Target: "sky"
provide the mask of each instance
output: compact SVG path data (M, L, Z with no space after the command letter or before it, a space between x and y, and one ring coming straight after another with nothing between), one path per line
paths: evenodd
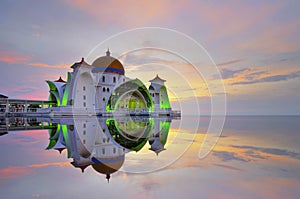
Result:
M174 30L184 34L201 44L212 59L221 78L215 76L205 77L196 76L189 70L189 65L176 57L156 51L152 53L146 50L131 53L125 58L121 49L130 49L131 45L129 41L123 41L113 45L107 42L107 46L96 51L104 53L109 46L113 56L120 57L127 73L131 77L137 77L145 81L153 78L157 74L166 79L171 101L175 107L186 107L187 113L192 112L191 100L196 100L202 114L210 114L211 99L219 93L212 88L216 79L224 84L225 90L221 92L226 95L226 104L227 114L266 115L278 114L289 115L300 114L300 65L300 26L299 13L300 5L299 1L200 1L193 0L177 1L127 1L67 0L39 1L30 0L26 1L0 0L0 65L1 69L0 78L0 93L13 98L48 99L48 89L45 80L56 80L61 76L66 80L66 72L71 71L70 66L84 57L88 57L91 51L100 43L114 35L127 30L144 27L158 27ZM203 50L200 54L173 37L173 42L178 50L196 59L198 70L202 73L209 69L206 62L202 62ZM146 36L140 36L136 40L146 47L152 44ZM159 45L163 45L163 39L168 40L167 36L160 36ZM178 77L185 77L184 83L178 83Z

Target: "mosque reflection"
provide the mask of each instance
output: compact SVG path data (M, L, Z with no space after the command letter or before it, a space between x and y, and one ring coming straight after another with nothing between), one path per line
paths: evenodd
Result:
M110 176L121 168L125 160L125 154L133 151L138 152L149 142L150 147L149 149L158 155L161 151L165 150L165 146L167 139L171 122L171 118L130 117L104 118L106 117L76 117L72 118L1 118L0 135L5 135L8 131L19 130L42 129L48 129L49 133L49 143L47 147L48 150L57 150L61 153L65 149L68 157L74 160L70 163L76 168L80 168L83 173L86 168L90 166L97 172L106 176L106 178L109 182Z

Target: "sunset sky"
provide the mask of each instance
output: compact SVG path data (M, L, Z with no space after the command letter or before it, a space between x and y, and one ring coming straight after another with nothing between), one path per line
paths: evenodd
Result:
M25 1L3 0L0 3L0 22L1 26L0 39L0 93L13 98L47 99L48 95L48 89L45 80L56 80L60 75L66 80L66 74L73 63L79 61L83 57L87 57L93 48L103 41L111 36L127 30L142 27L161 27L175 30L187 35L195 40L204 47L216 64L224 82L227 99L227 114L300 114L300 36L300 1L295 1L194 1L190 0L180 1L139 1L105 1L89 0L37 1L31 0ZM210 114L205 108L210 102L210 97L203 81L189 74L188 67L178 60L162 54L149 62L147 66L142 66L142 62L135 61L142 55L133 53L131 57L122 59L126 70L130 77L138 77L145 81L152 78L157 74L167 81L168 88L176 94L170 93L172 103L188 103L191 95L198 99L202 113ZM168 65L169 71L179 67L180 75L189 78L189 87L179 84L175 73L168 76L168 71L160 70L161 60L164 60L163 65ZM123 45L130 45L125 41L120 44L120 49L113 49L109 45L113 56L118 57L125 53L120 51ZM190 49L185 49L185 53L197 54ZM198 70L205 70L205 63ZM145 70L149 76L145 78ZM143 41L139 38L143 42L147 43L147 38ZM213 78L208 79L213 82Z

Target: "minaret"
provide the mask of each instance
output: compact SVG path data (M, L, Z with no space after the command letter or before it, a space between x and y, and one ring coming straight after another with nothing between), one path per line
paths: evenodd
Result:
M164 82L167 80L161 79L157 74L156 77L154 79L150 80L151 84L149 87L149 92L152 97L154 105L154 111L161 111L162 109L166 109L170 110L171 109L167 92L166 88L164 84Z

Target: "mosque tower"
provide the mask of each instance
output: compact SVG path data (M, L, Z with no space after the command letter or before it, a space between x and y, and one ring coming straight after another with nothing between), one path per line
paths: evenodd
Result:
M152 98L154 105L154 111L157 112L170 111L171 109L171 108L166 87L163 83L167 80L161 79L157 74L156 77L154 79L150 80L151 84L149 87L149 92L152 97Z

